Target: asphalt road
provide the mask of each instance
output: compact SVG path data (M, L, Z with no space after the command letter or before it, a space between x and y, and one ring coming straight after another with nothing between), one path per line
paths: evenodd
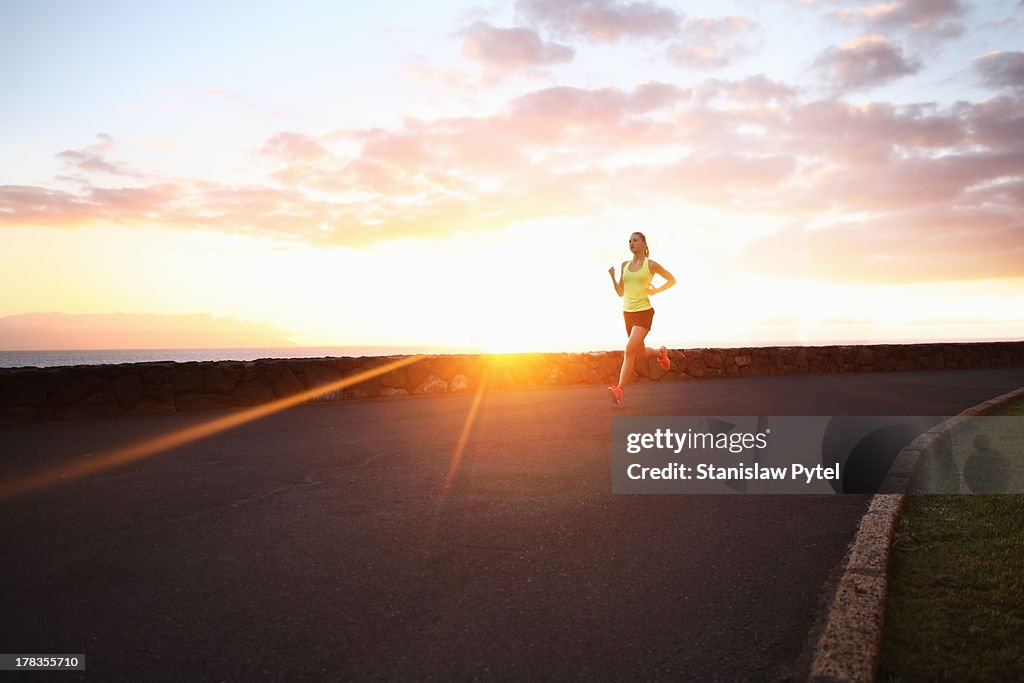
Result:
M159 455L20 498L0 500L0 653L85 653L88 678L105 680L596 679L800 680L806 677L811 633L834 572L865 508L868 496L626 496L610 494L610 439L612 415L948 415L1024 384L1024 369L770 377L634 385L624 411L613 410L601 386L485 393L458 466L451 465L473 396L437 396L302 406ZM0 477L98 456L111 449L209 419L192 415L0 428Z

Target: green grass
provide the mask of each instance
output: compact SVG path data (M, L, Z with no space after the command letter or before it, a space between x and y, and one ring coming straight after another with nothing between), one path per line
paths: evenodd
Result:
M1020 397L1005 406L999 410L992 413L995 416L1005 416L1024 415L1024 397Z
M1024 495L922 495L909 497L894 538L893 565L878 681L1024 681ZM1024 415L1024 398L995 415Z

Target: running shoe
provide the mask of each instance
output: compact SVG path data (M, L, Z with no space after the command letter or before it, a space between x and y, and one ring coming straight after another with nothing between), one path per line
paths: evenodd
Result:
M617 386L610 386L606 389L610 395L612 399L613 404L618 405L622 405L623 392L621 388Z
M664 372L668 372L671 368L671 364L670 360L667 355L667 348L663 346L659 348L660 355L657 359L658 364Z

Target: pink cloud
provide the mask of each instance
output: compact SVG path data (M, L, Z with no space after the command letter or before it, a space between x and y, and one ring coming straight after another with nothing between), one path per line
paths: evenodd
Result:
M1017 215L983 208L962 208L943 206L910 209L867 220L850 222L827 228L807 229L795 226L755 241L744 250L743 259L753 269L785 276L881 283L906 283L922 281L957 281L977 279L1024 277L1024 224Z
M675 64L700 68L714 68L726 66L760 48L761 28L749 19L734 15L718 18L687 17L673 9L651 2L623 2L619 0L519 0L516 4L517 16L533 25L567 38L579 38L594 43L609 43L625 40L648 40L667 43L665 54Z
M943 229L953 230L955 221L1020 215L1024 165L1024 100L1007 93L981 103L894 105L880 102L857 105L838 99L808 101L797 89L761 75L738 80L710 79L686 88L653 81L631 89L545 87L510 100L491 114L426 120L410 118L396 126L339 130L329 134L277 133L263 145L264 180L243 186L192 179L142 183L140 187L107 187L84 180L73 192L44 187L0 186L0 224L17 225L153 224L168 227L196 227L323 243L352 245L399 237L494 229L528 218L593 215L605 206L704 205L719 210L781 218L873 215L878 222L859 222L868 229L901 232L897 222L906 216L951 216ZM1014 244L1012 228L999 223L1002 236ZM913 277L936 278L935 269L922 269ZM837 243L857 247L851 235Z
M506 108L507 127L541 139L556 139L568 129L583 130L592 130L596 127L607 129L618 125L627 119L670 107L684 97L685 91L675 86L662 83L651 82L638 86L632 93L616 88L587 89L562 86L546 88L516 98L509 102Z
M411 64L404 69L406 74L417 81L437 84L454 93L464 93L471 92L478 84L477 80L469 73L457 69L433 66L426 63L421 62Z
M62 227L78 224L85 220L97 220L101 215L97 207L72 192L39 187L6 185L0 187L0 224L13 225L40 225Z
M578 36L597 43L614 42L626 38L664 40L674 37L682 25L683 16L673 10L651 2L621 2L617 0L518 0L515 5L516 14L530 22L564 36Z
M900 107L885 103L872 103L860 106L850 104L841 100L821 100L815 102L794 104L789 110L789 122L784 134L794 149L830 160L855 166L873 165L889 159L898 149L933 150L953 147L964 142L968 133L967 127L961 118L951 113L941 113L932 105L912 105Z
M1024 173L1024 152L987 151L983 152L968 152L936 158L920 157L891 160L883 165L871 167L870 171L857 166L847 166L822 172L808 194L814 195L813 202L826 202L832 208L851 212L900 210L915 207L940 204L955 205L966 190L976 185L1006 177L1015 177Z
M132 221L144 218L158 218L162 212L181 196L181 190L176 185L168 184L144 187L112 188L94 187L89 190L88 195L91 203L102 208L103 214L113 220L122 220L128 216Z
M1004 95L975 104L962 107L964 117L970 128L972 142L986 147L1007 149L1018 148L1024 143L1024 99Z
M313 138L302 134L290 132L279 132L269 138L261 149L261 153L286 161L308 161L320 159L330 156L330 152Z
M983 84L995 88L1007 88L1020 90L1024 89L1024 52L1014 52L998 51L974 59L972 64L976 72L981 75Z
M865 27L870 31L883 33L896 30L905 30L915 35L932 39L944 39L957 37L965 31L962 20L966 13L966 6L959 0L894 0L889 2L879 2L866 7L851 9L843 8L835 11L833 15L845 23L854 23Z
M854 39L840 47L830 48L819 55L814 62L814 67L834 90L838 92L869 88L885 84L903 76L914 74L921 69L922 65L918 60L905 57L901 48L890 43L880 35L865 35Z
M27 224L67 227L72 227L99 222L130 224L141 222L162 222L175 201L183 196L181 189L173 184L156 184L146 187L117 188L99 187L88 185L79 193L35 187L13 186L0 186L0 224L16 225Z
M735 15L722 18L690 18L685 21L679 34L679 40L668 47L667 54L670 60L679 65L703 68L714 68L727 66L759 49L762 33L760 27L752 21Z
M796 157L789 155L752 155L740 153L720 152L716 154L692 156L674 163L662 166L631 167L617 173L613 183L620 183L627 177L632 179L626 190L636 196L671 196L697 204L719 206L744 203L756 195L774 194L787 182L796 168Z
M57 157L76 170L87 172L99 172L112 175L127 176L136 176L136 173L123 164L111 161L108 156L115 146L115 141L110 135L103 133L97 134L98 142L82 148L65 150L59 153Z
M998 181L969 189L965 193L965 199L975 206L989 206L996 207L1024 216L1024 177L1019 176L1008 180Z
M491 68L503 71L528 67L552 65L572 61L575 52L568 46L543 41L533 29L521 28L500 29L483 22L477 22L460 33L464 36L463 53L467 58Z
M796 89L780 81L772 80L761 74L749 76L739 81L711 81L707 83L719 86L721 92L726 96L738 101L745 102L769 103L774 102L786 102L791 100L798 94Z
M389 165L414 171L431 163L434 157L429 145L430 135L429 130L424 133L409 131L398 131L376 130L368 133L364 139L362 157L380 161Z

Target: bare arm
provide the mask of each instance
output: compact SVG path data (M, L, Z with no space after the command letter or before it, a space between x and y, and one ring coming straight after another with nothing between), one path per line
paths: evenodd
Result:
M676 284L676 279L668 270L652 260L649 263L649 267L652 273L661 276L666 281L661 285L655 288L652 284L648 290L648 295L660 293L670 288Z
M624 296L624 291L621 278L621 276L619 280L616 280L614 271L614 267L610 267L608 271L611 278L617 295L620 297Z

